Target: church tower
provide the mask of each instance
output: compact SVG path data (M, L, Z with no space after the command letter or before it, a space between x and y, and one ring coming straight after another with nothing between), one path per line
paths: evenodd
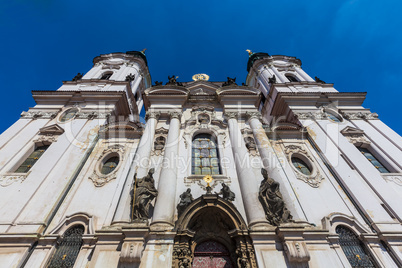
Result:
M193 75L193 81L179 82L175 76L168 76L168 82L152 84L144 52L130 51L125 53L112 53L95 57L92 68L85 74L79 74L55 91L32 91L36 106L21 114L21 118L0 136L0 244L0 266L9 267L315 267L400 267L402 263L401 224L402 138L379 119L377 114L362 106L366 94L359 92L341 92L318 78L312 79L301 67L301 62L298 58L249 52L246 83L238 85L233 77L221 82L211 82L206 74ZM139 121L144 114L146 123Z

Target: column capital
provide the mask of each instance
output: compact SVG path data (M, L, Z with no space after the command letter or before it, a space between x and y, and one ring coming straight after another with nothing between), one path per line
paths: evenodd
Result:
M226 117L228 119L237 119L239 115L239 113L237 112L226 112L224 113L224 117Z
M247 119L249 120L254 119L261 120L262 117L260 112L256 111L257 112L251 112L247 111L245 114Z
M151 118L152 118L158 119L159 118L161 113L159 112L151 112L150 111L146 112L146 114L145 119L147 120Z
M180 120L181 116L182 116L182 112L174 111L169 111L168 114L170 117L170 119L176 118Z

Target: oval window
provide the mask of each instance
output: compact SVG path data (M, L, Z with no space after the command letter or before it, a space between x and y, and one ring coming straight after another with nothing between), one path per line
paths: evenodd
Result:
M338 123L342 121L342 119L338 116L334 114L330 113L327 112L327 115L330 120L334 122L337 122Z
M77 108L74 108L70 109L64 112L63 114L60 118L60 122L66 122L74 118L77 113L78 113L78 109Z
M119 158L118 156L114 156L109 158L103 163L101 170L101 173L105 175L110 173L115 170L119 163Z
M302 160L301 159L296 157L292 157L291 162L292 160L292 163L296 169L297 170L303 174L306 175L311 175L311 171L312 171L310 167Z

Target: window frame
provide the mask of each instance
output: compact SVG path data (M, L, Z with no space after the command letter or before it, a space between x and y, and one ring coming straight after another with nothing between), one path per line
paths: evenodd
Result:
M390 165L383 165L384 161L387 162L383 158L378 156L378 154L374 152L374 154L372 149L370 149L370 146L366 146L362 145L360 146L355 146L359 151L365 158L368 162L372 164L374 168L375 168L382 174L386 174L393 173L392 167L391 170L389 166ZM362 150L364 150L368 152L387 172L381 172L369 159L365 154L363 154ZM379 159L380 158L382 159Z
M296 75L288 73L287 73L284 75L288 81L292 83L295 82L299 82L301 81ZM291 77L296 81L290 81L292 80L288 78Z
M45 153L48 149L50 147L51 143L47 142L35 142L24 154L24 155L19 158L12 166L12 167L8 173L8 175L12 174L13 175L26 175L30 173L35 164L37 164L40 159ZM37 148L44 147L42 146L47 146L46 150L45 150L26 172L17 172L17 171L26 160L34 153Z
M221 161L219 149L219 144L218 144L216 136L210 133L200 132L199 133L195 133L192 138L191 147L191 154L190 152L191 160L191 167L190 176L203 176L207 175L216 176L223 175L223 170L221 165ZM194 159L195 161L194 152L194 142L198 137L199 136L203 136L201 135L209 136L210 141L211 141L215 144L216 156L217 157L209 157L210 159L215 158L217 159L217 163L218 173L214 174L213 175L211 161L209 162L210 166L209 165L211 172L208 174L204 174L201 168L201 170L200 174L196 174L195 167L195 163L193 164ZM209 156L211 155L209 150ZM202 163L201 161L201 165L202 167ZM202 159L202 157L199 158ZM202 149L197 149L200 150ZM212 149L207 149L210 150Z
M102 73L99 78L101 80L110 80L111 76L112 77L114 73L113 71L106 71ZM107 78L103 78L104 76L108 76Z
M61 124L64 124L70 122L75 119L77 115L80 111L80 108L78 107L69 107L67 108L63 111L61 113L58 117L57 122ZM62 121L62 117L67 114L70 110L72 110L75 109L77 110L73 117L72 117L69 119L65 121Z

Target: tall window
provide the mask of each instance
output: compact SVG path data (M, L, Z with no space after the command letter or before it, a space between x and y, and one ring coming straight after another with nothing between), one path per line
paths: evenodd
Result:
M341 226L336 226L336 232L339 236L339 243L347 258L349 262L352 267L376 267L372 258L372 257L363 244L353 232L349 229L345 227Z
M28 172L31 168L39 159L47 149L49 146L50 145L46 145L44 146L36 147L36 148L28 157L18 168L15 172L16 173L24 173Z
M216 143L215 139L211 135L207 134L199 134L194 137L192 144L192 174L197 175L215 175L220 174L219 159Z
M83 244L82 237L84 233L84 228L82 225L78 225L72 227L65 232L64 236L57 247L56 251L52 257L48 266L48 268L57 268L61 267L66 268L72 268L74 265L77 258L82 245Z
M384 167L372 154L368 149L360 147L358 147L359 151L365 156L378 171L382 173L389 173L389 170Z

